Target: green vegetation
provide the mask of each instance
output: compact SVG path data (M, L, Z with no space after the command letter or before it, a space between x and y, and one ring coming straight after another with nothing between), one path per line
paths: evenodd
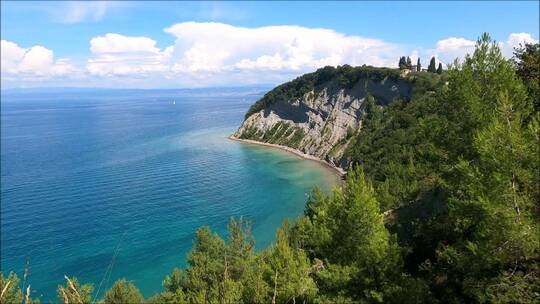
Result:
M285 144L294 148L298 148L299 145L305 136L305 133L303 129L299 128L297 128L294 133L290 140L287 142Z
M536 302L539 296L539 274L537 265L539 257L538 233L539 169L539 141L538 112L533 111L530 99L511 62L502 58L499 48L485 34L478 42L475 53L449 69L447 77L448 85L441 85L434 94L417 94L409 103L397 102L385 108L371 108L361 131L347 153L356 166L361 166L372 180L383 211L391 210L393 220L387 226L398 233L400 245L408 252L404 255L405 269L428 284L432 296L445 302Z
M113 287L107 291L103 300L103 304L111 304L134 303L140 303L144 302L144 298L140 292L133 284L124 279L120 279L114 283Z
M295 126L289 123L280 121L271 128L264 133L256 128L252 127L245 128L238 138L245 139L255 140L268 143L288 146L290 147L297 148L305 136L305 131L300 127Z
M527 89L529 99L532 103L536 112L540 111L540 43L530 44L520 45L520 47L515 50L513 63L514 62L517 74L523 81Z
M92 299L93 285L87 284L80 286L78 282L77 278L71 278L66 277L66 283L64 286L60 285L57 289L59 302L66 303L82 303L87 304L92 303Z
M405 56L401 57L400 57L399 61L398 66L400 70L407 69L412 69L412 62L409 56L405 57Z
M333 81L337 81L339 86L351 89L360 79L369 79L375 81L381 81L386 78L396 79L397 80L400 76L399 70L387 68L378 68L370 66L353 67L348 65L343 65L336 68L329 66L321 68L314 72L303 75L291 81L277 87L267 93L259 100L251 106L245 116L246 119L253 114L273 104L281 102L286 103L300 98L309 91L313 90L317 91L321 86Z
M435 57L432 57L430 61L430 63L428 67L427 71L432 73L436 73L436 66Z
M415 83L415 93L410 101L397 101L383 108L372 95L368 97L362 129L347 136L351 142L345 154L352 166L344 184L329 196L316 188L310 196L303 215L290 224L287 220L277 232L275 244L256 253L249 221L231 219L227 241L204 226L197 231L186 270L175 269L163 282L163 290L146 301L150 303L495 303L540 303L540 246L538 235L540 224L540 115L536 109L538 92L536 69L538 45L517 49L514 62L504 59L497 44L485 33L478 41L475 53L452 65L441 75L430 73L416 73L408 79ZM131 283L119 280L105 296L103 303L140 302L144 299ZM17 276L10 272L8 278L0 276L1 303L21 303L23 297ZM71 302L86 303L92 288L73 279L59 289L59 296L66 293ZM282 123L263 135L247 129L242 136L268 136L267 140L301 137L292 126Z
M3 274L4 273L0 272L0 290L1 294L0 299L3 303L22 303L23 295L20 287L19 286L20 281L18 277L15 273L11 272L9 274L6 278Z

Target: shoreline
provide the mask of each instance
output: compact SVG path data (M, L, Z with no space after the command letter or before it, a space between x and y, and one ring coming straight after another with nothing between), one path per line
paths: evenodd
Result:
M324 166L332 171L333 171L342 181L347 172L341 168L334 165L324 160L308 154L306 154L299 150L286 146L262 142L257 141L248 139L242 139L238 138L231 134L228 139L239 142L248 144L252 144L275 148L285 151L289 152L304 159L315 161Z

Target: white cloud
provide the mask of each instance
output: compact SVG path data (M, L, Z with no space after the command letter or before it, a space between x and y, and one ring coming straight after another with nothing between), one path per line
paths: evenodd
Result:
M29 48L22 48L12 41L1 40L1 67L2 77L7 76L7 77L20 74L26 77L46 77L66 75L73 72L74 68L68 59L60 59L55 61L53 51L42 46L37 45Z
M90 42L90 49L93 55L88 61L86 67L88 71L91 75L105 76L110 75L130 75L136 77L140 77L149 72L166 72L168 69L167 62L173 48L169 48L162 51L156 47L156 41L146 37L131 37L113 33L109 33L104 36L93 37Z
M104 36L95 37L91 39L90 43L91 47L90 50L94 53L114 53L137 52L147 52L154 53L160 51L156 46L156 41L146 37L130 37L117 34L113 33L109 33Z
M20 70L25 71L34 72L42 74L48 72L53 64L53 60L54 56L52 51L44 47L37 45L39 46L34 46L27 50L19 65Z
M457 58L462 58L465 54L474 52L475 41L463 38L457 37L449 37L449 38L437 41L435 52L434 52L437 59L447 64L451 62Z
M20 47L16 44L12 42L4 40L1 40L1 69L2 73L16 73L18 69L18 66L23 59L26 52L26 50Z
M254 28L238 27L221 23L183 22L174 25L164 30L176 37L175 44L161 50L156 45L156 41L148 37L132 37L111 33L93 38L90 42L91 58L87 60L86 68L89 74L96 76L111 76L149 78L164 78L182 85L213 85L240 84L256 80L261 83L268 82L279 82L326 65L350 64L355 65L367 64L389 66L394 64L396 53L400 53L399 47L381 40L346 35L327 29L315 29L296 26L274 26ZM257 70L268 72L256 74Z
M434 56L439 60L446 64L450 63L457 58L463 58L467 54L471 54L474 52L476 41L460 37L451 37L449 38L438 41L436 49L430 50L427 52L430 56ZM506 42L498 42L503 55L510 59L513 55L514 48L519 46L520 44L538 42L538 40L534 39L530 33L510 33Z
M310 28L298 26L271 26L255 28L238 27L221 23L211 23L183 22L164 29L176 37L173 56L175 62L172 70L179 72L247 70L274 70L305 71L328 65L349 64L356 65L367 64L387 66L395 64L395 53L399 53L399 47L381 40L354 36L348 36L328 29Z
M433 48L411 48L377 39L344 34L328 29L286 25L249 28L211 22L186 22L175 24L163 30L176 38L174 44L161 49L152 37L126 36L116 33L109 33L90 39L90 55L76 68L68 58L55 59L53 51L42 46L23 48L13 42L2 40L2 80L9 79L55 79L59 81L63 78L76 79L83 83L91 83L95 86L115 86L122 84L138 87L213 86L279 83L326 65L366 65L396 67L399 56L410 54L414 64L419 56L424 67L428 65L430 56L445 64L474 51L475 41L460 37L451 37L439 40ZM511 33L501 47L505 56L511 57L513 48L521 43L537 41L529 33Z
M534 39L530 33L526 33L522 32L523 33L513 33L509 35L508 39L503 48L503 54L507 57L512 57L515 48L520 46L520 44L523 45L526 43L536 43L539 41L535 39Z

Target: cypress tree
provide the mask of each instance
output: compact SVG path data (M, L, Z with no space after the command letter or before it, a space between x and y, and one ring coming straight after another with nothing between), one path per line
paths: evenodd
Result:
M428 67L428 72L430 72L435 73L436 71L436 66L435 57L432 57L430 61L430 63Z
M407 69L411 69L412 68L412 64L411 60L409 56L407 56L406 61L406 67Z
M419 73L421 71L421 67L420 58L418 58L417 61L417 67L416 69Z
M402 56L401 58L400 56L398 67L399 65L399 69L405 69L406 65L406 60L404 56Z
M439 63L438 67L436 72L438 73L436 74L442 74L443 69L442 64L443 63Z

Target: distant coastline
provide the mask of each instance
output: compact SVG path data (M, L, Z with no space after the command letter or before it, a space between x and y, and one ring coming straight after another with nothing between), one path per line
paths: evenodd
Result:
M334 165L324 160L311 155L306 154L299 150L290 147L262 142L246 139L242 139L238 138L231 134L228 138L235 141L243 143L252 144L270 147L277 148L291 153L302 158L309 160L315 161L319 163L327 168L331 169L340 179L343 179L347 172L341 168Z

